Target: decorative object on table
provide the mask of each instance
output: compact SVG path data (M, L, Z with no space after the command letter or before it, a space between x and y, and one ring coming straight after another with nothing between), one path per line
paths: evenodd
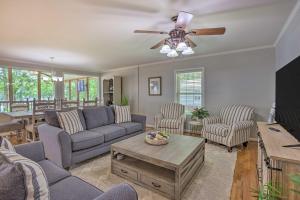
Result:
M195 108L192 112L192 119L194 119L198 121L202 121L202 119L208 117L209 115L208 111L203 107L198 107L200 108Z
M162 104L161 111L159 114L155 115L154 121L156 130L166 131L166 132L174 134L183 134L185 119L185 106L177 103L168 103L163 105Z
M276 105L277 104L273 103L271 108L270 111L268 119L268 124L272 124L276 123L275 118L275 113Z
M161 85L162 87L161 78L162 77L149 77L148 80L148 90L149 96L160 96L162 95L161 88L162 90Z
M123 106L128 106L129 105L129 101L127 96L122 96L121 102L120 105Z
M210 28L194 29L188 31L187 28L190 24L194 15L185 11L181 11L175 16L171 17L171 21L175 23L174 29L167 31L140 30L135 30L134 33L160 34L165 34L169 37L162 40L150 49L156 49L162 46L160 53L165 54L169 57L177 57L180 53L183 55L189 55L194 54L193 48L197 46L188 36L214 35L223 35L225 32L225 27Z
M169 137L170 137L168 133L161 131L152 131L147 133L145 138L145 142L152 145L164 145L168 143Z

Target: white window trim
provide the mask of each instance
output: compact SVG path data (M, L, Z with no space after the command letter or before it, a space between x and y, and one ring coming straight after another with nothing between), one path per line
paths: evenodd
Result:
M196 68L192 68L180 69L174 70L174 80L175 84L174 91L174 102L178 103L177 98L177 87L176 74L179 72L193 72L201 70L203 75L202 76L201 82L202 86L201 88L202 100L202 107L205 107L205 80L204 82L205 76L205 68L203 67L194 67Z

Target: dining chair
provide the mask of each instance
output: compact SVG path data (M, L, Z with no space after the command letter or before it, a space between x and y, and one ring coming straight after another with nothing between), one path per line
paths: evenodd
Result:
M24 132L25 132L24 128L24 124L22 120L13 119L8 115L5 113L0 113L0 136L4 136L5 137L15 135L13 134L17 135L17 139L20 140L23 138L19 136L24 136Z
M60 99L60 108L63 112L65 110L69 110L78 109L79 107L79 99L75 100L72 100Z
M29 102L28 98L24 101L11 101L10 104L10 110L11 112L22 111L29 111Z
M97 107L98 103L98 99L96 96L95 100L85 100L85 97L83 100L83 108L92 107Z
M32 116L29 122L25 127L27 134L27 140L31 141L35 141L38 137L38 135L37 126L41 124L45 123L44 116L44 112L48 110L56 110L56 99L52 100L43 100L41 101L34 99L33 102ZM31 133L31 138L28 138L28 137Z

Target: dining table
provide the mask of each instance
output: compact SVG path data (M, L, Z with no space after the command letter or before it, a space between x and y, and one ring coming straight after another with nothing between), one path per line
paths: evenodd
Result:
M5 114L9 116L14 119L25 119L32 118L33 112L34 111L14 111L12 112L6 112ZM44 112L36 112L35 115L36 116L42 117L44 116Z

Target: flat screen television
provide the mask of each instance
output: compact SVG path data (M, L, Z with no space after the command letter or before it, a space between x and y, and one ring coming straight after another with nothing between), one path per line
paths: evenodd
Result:
M285 66L276 72L276 103L275 120L287 130L291 134L300 142L300 56L295 59Z

